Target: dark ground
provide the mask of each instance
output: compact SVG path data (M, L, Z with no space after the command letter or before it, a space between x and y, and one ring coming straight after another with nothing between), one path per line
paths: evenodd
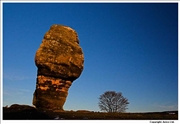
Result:
M159 112L151 113L106 113L98 112L80 111L69 111L59 112L50 110L38 109L35 108L31 106L25 105L21 105L15 104L9 107L3 107L3 120L178 120L178 111Z

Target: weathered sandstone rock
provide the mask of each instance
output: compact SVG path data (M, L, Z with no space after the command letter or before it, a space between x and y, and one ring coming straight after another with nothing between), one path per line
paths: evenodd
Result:
M63 106L66 100L66 98L68 94L68 90L71 85L73 81L79 77L83 69L84 58L82 50L80 46L79 47L79 42L78 37L76 31L69 27L61 25L53 25L50 29L45 35L41 45L40 46L36 53L35 58L35 63L38 69L37 75L36 88L35 92L34 93L33 104L38 108L45 108L50 109L63 110Z

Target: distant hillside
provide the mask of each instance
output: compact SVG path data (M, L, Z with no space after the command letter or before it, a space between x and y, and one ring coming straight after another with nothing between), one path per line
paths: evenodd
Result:
M156 112L144 112L147 113L154 113L154 114L158 113L162 113L173 114L178 114L178 110L173 110L175 111L168 111Z

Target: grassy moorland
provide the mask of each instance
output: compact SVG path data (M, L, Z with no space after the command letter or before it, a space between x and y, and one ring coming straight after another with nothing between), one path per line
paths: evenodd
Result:
M24 105L20 106L17 106L12 108L4 107L3 108L3 120L178 120L178 111L168 112L164 112L146 113L105 113L99 112L81 111L63 111L65 112L59 111L55 111L40 109L36 109L36 108Z

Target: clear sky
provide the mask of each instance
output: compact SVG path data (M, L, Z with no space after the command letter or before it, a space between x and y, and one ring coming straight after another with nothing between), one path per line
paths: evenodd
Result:
M3 3L3 90L3 106L14 104L25 104L32 105L32 100L36 82L37 69L34 62L34 56L42 41L44 35L49 29L52 24L62 24L70 27L77 31L81 46L83 50L85 59L83 72L79 78L75 80L69 90L69 94L64 107L65 110L85 110L100 111L98 104L98 99L100 95L109 90L120 92L129 100L129 103L127 112L144 112L159 111L178 110L178 3L89 3L14 3Z

